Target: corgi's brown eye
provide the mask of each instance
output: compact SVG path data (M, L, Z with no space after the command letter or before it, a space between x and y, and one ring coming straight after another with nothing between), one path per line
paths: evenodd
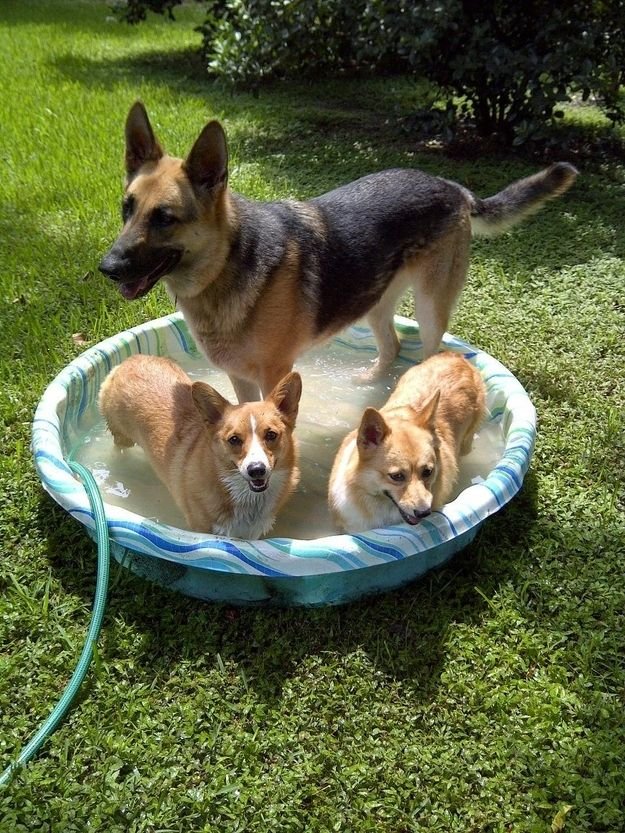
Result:
M265 434L265 439L270 442L276 440L278 436L276 432L272 430L268 430Z
M433 468L428 466L424 466L421 472L422 478L426 479L432 476L433 472Z
M238 446L242 445L242 442L241 438L237 435L233 435L228 438L228 443L232 446Z
M389 477L392 481L397 482L401 482L405 481L406 478L404 473L400 471L396 471L398 472L391 472L389 473Z

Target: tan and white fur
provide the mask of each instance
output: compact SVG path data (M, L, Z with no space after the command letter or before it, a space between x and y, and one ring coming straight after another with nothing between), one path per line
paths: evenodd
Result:
M263 401L234 406L205 382L194 382L172 359L136 354L115 367L104 381L99 396L99 406L118 447L125 448L138 444L143 448L154 470L182 511L191 530L229 537L255 539L265 535L273 526L277 514L298 483L297 447L293 435L302 388L300 375L292 371L281 380Z
M458 354L442 352L411 368L402 376L384 407L379 410L370 407L365 410L359 427L345 438L335 458L329 484L329 507L336 526L342 531L353 533L403 522L414 525L449 500L458 477L458 458L471 450L473 437L486 412L484 383L479 373L468 360Z
M228 151L225 132L216 120L205 125L185 160L166 155L155 136L143 104L135 102L126 119L126 183L122 209L123 229L98 266L128 301L142 297L161 279L183 315L196 342L211 362L228 373L240 402L266 395L291 368L299 354L365 316L377 341L379 355L370 376L386 371L400 349L392 315L403 292L412 288L425 357L436 354L466 277L472 235L492 235L512 226L570 188L578 172L565 161L509 185L484 200L459 184L413 169L393 169L371 174L306 201L259 202L247 199L228 188Z

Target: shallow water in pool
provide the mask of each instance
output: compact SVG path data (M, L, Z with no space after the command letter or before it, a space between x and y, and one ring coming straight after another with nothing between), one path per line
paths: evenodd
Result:
M282 511L271 533L272 537L311 539L335 533L327 508L327 482L335 454L344 436L358 425L364 408L368 406L380 407L385 401L399 375L409 367L409 363L399 358L387 376L373 384L364 384L356 380L363 367L363 358L354 350L354 355L330 345L307 353L295 366L303 377L303 390L296 430L299 442L301 479L299 487ZM151 520L185 528L185 521L166 489L155 476L142 450L138 447L122 450L115 448L111 435L94 407L81 420L82 431L70 452L71 457L84 465L93 473L106 503L119 506ZM472 452L461 459L459 480L454 495L473 483L485 478L500 458L505 446L500 421L487 420L476 435ZM236 401L230 382L223 372L181 353L171 355L193 378L207 381L231 401Z

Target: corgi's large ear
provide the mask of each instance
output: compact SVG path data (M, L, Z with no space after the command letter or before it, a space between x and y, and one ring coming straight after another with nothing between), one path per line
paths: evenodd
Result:
M228 174L228 153L225 133L220 123L214 120L206 125L197 139L184 163L184 168L198 197L213 196L227 184Z
M435 428L435 421L440 399L440 390L436 390L426 401L417 407L412 406L416 413L420 423L431 429Z
M143 164L149 161L158 161L163 155L162 149L155 137L145 108L141 101L136 101L131 107L126 120L125 129L126 146L125 155L125 163L128 179L132 178Z
M299 373L295 372L290 372L276 385L267 398L267 400L272 401L281 414L286 424L293 428L297 417L300 399L302 391L302 381Z
M372 407L368 407L364 411L358 431L357 438L357 446L360 453L366 454L375 450L383 441L388 434L390 430L381 413Z
M206 423L209 427L213 427L221 421L226 410L231 407L231 403L218 393L214 388L203 382L194 382L192 386L192 397L195 405Z

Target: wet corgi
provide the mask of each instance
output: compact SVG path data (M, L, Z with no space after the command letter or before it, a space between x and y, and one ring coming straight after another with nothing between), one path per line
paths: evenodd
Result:
M462 355L445 351L408 370L400 379L394 391L382 409L366 408L359 427L345 438L334 461L329 484L329 507L337 527L343 531L354 532L405 522L412 526L449 500L458 475L458 457L471 451L473 435L486 413L484 383L478 371Z
M292 371L281 380L264 400L237 406L233 405L206 383L192 381L184 371L170 359L136 354L123 362L106 377L99 395L99 407L119 448L141 445L155 471L183 513L191 530L224 536L251 539L259 538L270 530L278 512L298 483L297 449L293 434L302 387L300 375Z

